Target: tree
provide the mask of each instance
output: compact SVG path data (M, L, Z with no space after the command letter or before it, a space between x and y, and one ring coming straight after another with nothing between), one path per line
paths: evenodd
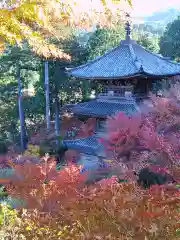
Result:
M14 141L15 136L17 136L18 117L17 104L16 105L17 99L17 84L13 81L13 77L9 77L5 77L0 79L0 113L1 111L0 118L0 130L1 140L5 139L9 139L13 141Z
M154 35L162 36L165 30L165 26L164 25L160 25L160 24L147 22L147 23L134 24L133 26L136 31L146 33L150 33Z
M38 2L33 0L22 0L18 1L12 0L8 0L0 9L0 19L1 23L0 32L0 48L4 50L4 43L8 42L11 44L16 44L21 45L23 40L26 39L30 45L37 54L47 56L45 57L69 58L69 56L52 44L47 41L47 38L52 35L58 38L63 38L64 34L63 35L64 26L70 25L75 26L85 26L90 25L95 22L105 23L105 19L109 21L106 22L112 22L111 20L118 18L117 14L119 10L117 7L117 0L115 5L112 0L106 1L102 0L97 2L98 1L87 1L85 6L82 1L75 1L69 0L65 1L49 0L39 0ZM129 4L130 0L128 0Z
M18 134L18 129L19 125L18 120L18 109L17 105L18 85L17 81L20 76L21 86L23 89L28 89L30 84L34 85L37 80L38 82L38 73L40 65L40 60L32 54L28 47L24 44L23 50L18 47L8 47L5 54L1 57L1 62L2 62L0 71L1 81L0 86L1 84L1 93L0 97L1 103L1 112L2 112L0 124L1 128L0 129L2 132L1 136L12 141L16 142L16 138ZM23 94L23 107L24 111L22 111L21 121L24 119L23 112L27 114L27 110L29 102L24 97L24 92ZM32 116L31 113L29 113L29 116ZM22 128L22 122L21 123Z
M97 5L97 1L90 1L85 5L89 7L82 8L82 1L75 1L70 0L65 2L53 0L54 1L46 0L35 1L33 0L21 0L17 2L13 0L8 0L0 9L0 19L1 23L0 30L0 47L3 51L7 41L12 45L14 45L23 47L25 39L28 44L38 55L42 55L47 58L63 58L70 59L69 55L60 49L57 45L53 44L50 37L54 36L58 39L62 39L65 35L68 25L75 26L84 26L84 24L91 25L93 21L97 21L101 24L107 18L109 23L117 15L113 13L118 12L112 7L116 6L113 3L109 5L110 1L99 1L99 5ZM19 62L16 71L18 73L20 67ZM22 127L22 116L20 115L21 129ZM19 109L21 109L21 102L19 99ZM20 93L20 80L19 81L19 88L18 92ZM19 72L17 79L20 79L20 74Z
M122 24L118 24L112 28L102 28L98 27L97 29L90 37L86 47L87 49L87 59L85 60L90 60L102 55L107 51L112 48L113 48L119 44L120 42L120 40L124 39L125 35L125 32L124 27Z
M166 57L169 57L175 60L179 60L180 56L180 18L179 18L172 22L173 23L168 24L166 30L160 40L160 53Z
M97 28L97 30L93 33L91 35L88 42L86 47L87 49L87 59L85 60L90 60L102 55L107 51L117 46L120 42L122 40L125 38L125 33L124 26L121 22L111 27ZM133 32L132 34L132 38L134 39L141 45L147 49L154 52L158 52L159 51L158 42L159 40L157 36L148 34L144 34L140 32Z
M1 57L0 76L0 112L2 113L0 117L0 132L1 138L14 142L19 143L19 124L17 98L18 91L16 74L17 76L17 64L21 67L21 81L23 93L22 107L25 117L26 126L29 137L30 136L37 131L40 125L43 125L44 121L45 106L44 89L44 59L36 57L25 42L22 48L10 46L6 48L6 53ZM67 103L80 101L82 97L81 88L81 83L76 82L65 74L65 69L69 64L74 66L83 63L85 58L86 53L85 48L78 43L78 37L72 32L63 40L58 41L55 39L51 39L54 45L63 49L63 51L72 56L71 61L64 59L49 59L50 100L51 118L53 121L55 117L54 113L57 106L54 100L60 99L60 107L58 103L59 110L62 103ZM34 88L34 95L25 94L24 90L32 87Z
M137 40L138 44L142 45L144 47L150 51L153 52L158 53L159 51L159 39L156 35L141 33L137 35Z

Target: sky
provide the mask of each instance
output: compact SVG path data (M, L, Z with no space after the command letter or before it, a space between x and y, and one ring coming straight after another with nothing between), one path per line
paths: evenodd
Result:
M180 7L180 0L132 0L132 5L133 3L135 15L151 15L153 12L158 11L162 9L167 9L165 8L173 7L179 5Z

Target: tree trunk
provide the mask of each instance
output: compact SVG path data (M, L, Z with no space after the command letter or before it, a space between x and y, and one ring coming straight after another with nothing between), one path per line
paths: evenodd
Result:
M45 88L46 104L46 120L47 130L50 130L50 104L49 93L50 95L49 90L49 76L48 65L48 61L45 61L44 65L45 71Z
M20 139L21 145L21 149L23 152L25 148L24 141L24 115L22 107L22 95L21 84L20 73L20 69L18 68L17 76L18 86L18 104L19 112L20 128Z
M25 120L25 114L23 110L23 122L24 122L23 126L24 140L23 138L24 142L24 150L27 149L28 143L28 137L27 128Z
M60 105L59 101L58 92L56 92L55 95L55 131L56 137L60 136ZM57 140L56 142L58 146L59 142L59 141Z

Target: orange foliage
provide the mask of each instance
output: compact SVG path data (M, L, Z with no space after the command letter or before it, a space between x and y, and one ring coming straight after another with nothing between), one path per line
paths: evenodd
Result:
M87 120L88 121L84 123L77 118L75 117L71 117L69 118L63 118L61 122L61 136L65 139L69 138L72 138L67 136L67 132L68 130L72 130L75 128L77 128L75 138L86 137L87 137L93 134L95 128L96 120L95 118L91 118ZM49 140L53 139L54 136L55 138L54 127L54 122L51 122L50 130L48 131L47 132L45 124L36 127L38 128L34 131L34 132L29 141L29 143L34 145L38 145L44 140Z
M58 230L59 225L63 226L70 225L70 230L62 239L118 239L123 240L127 239L134 240L148 239L152 240L171 239L179 239L176 236L176 230L178 227L179 215L178 208L180 201L178 189L174 186L160 187L155 186L148 190L142 190L135 182L123 183L118 183L115 177L108 179L87 187L84 186L83 182L85 176L80 174L80 167L71 165L57 172L53 161L39 165L27 164L23 166L13 166L16 170L16 178L6 187L11 196L17 196L26 201L30 219L40 226L48 225L53 229ZM74 231L71 229L76 225ZM37 209L36 214L33 210ZM33 211L30 215L29 210Z
M64 168L63 170L59 171L56 170L56 164L53 160L48 162L46 158L45 161L46 162L39 164L28 163L21 165L12 164L15 170L15 173L11 180L10 184L6 186L6 190L11 194L9 195L25 200L28 209L32 209L37 208L41 212L56 212L59 207L59 201L63 202L66 201L67 195L71 196L76 195L76 188L78 183L83 176L79 174L80 168L72 166Z
M3 51L6 41L13 45L17 43L20 47L25 38L36 54L41 55L47 58L63 58L70 59L70 56L53 44L50 43L46 40L52 36L58 39L62 38L66 35L65 30L67 26L84 28L88 28L97 23L103 25L107 25L119 22L121 13L119 9L123 6L118 4L121 1L107 1L99 0L92 1L86 0L86 2L79 0L65 0L67 1L62 0L58 1L54 0L37 0L39 1L31 0L9 0L4 2L4 7L1 3L0 12L1 25L0 32L0 51ZM132 2L128 0L128 4Z

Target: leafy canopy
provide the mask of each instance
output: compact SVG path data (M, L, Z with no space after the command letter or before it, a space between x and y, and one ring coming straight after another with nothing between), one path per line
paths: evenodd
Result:
M169 57L176 60L179 60L180 56L180 18L176 19L176 20L169 24L168 25L164 34L161 38L160 41L160 53L167 57Z
M86 46L86 60L90 60L94 59L98 56L102 56L105 52L118 46L121 40L125 39L125 33L124 26L121 22L117 24L113 24L115 25L113 27L109 27L97 28L95 32L92 33L89 37L89 39ZM158 52L159 48L158 43L159 43L159 39L156 35L138 32L133 32L132 35L132 39L136 40L138 43L147 49L153 52Z
M64 26L73 25L71 26L86 27L96 23L102 24L107 24L107 22L111 22L118 17L119 8L118 7L120 1L116 1L108 0L110 1L99 0L87 1L84 5L84 1L62 0L38 0L38 2L34 0L19 0L18 2L14 0L7 0L5 6L1 5L0 12L0 49L3 50L5 42L8 42L13 45L14 44L21 45L25 38L29 44L38 55L42 55L46 57L69 58L69 56L52 44L48 43L47 39L52 35L61 38L64 36Z

